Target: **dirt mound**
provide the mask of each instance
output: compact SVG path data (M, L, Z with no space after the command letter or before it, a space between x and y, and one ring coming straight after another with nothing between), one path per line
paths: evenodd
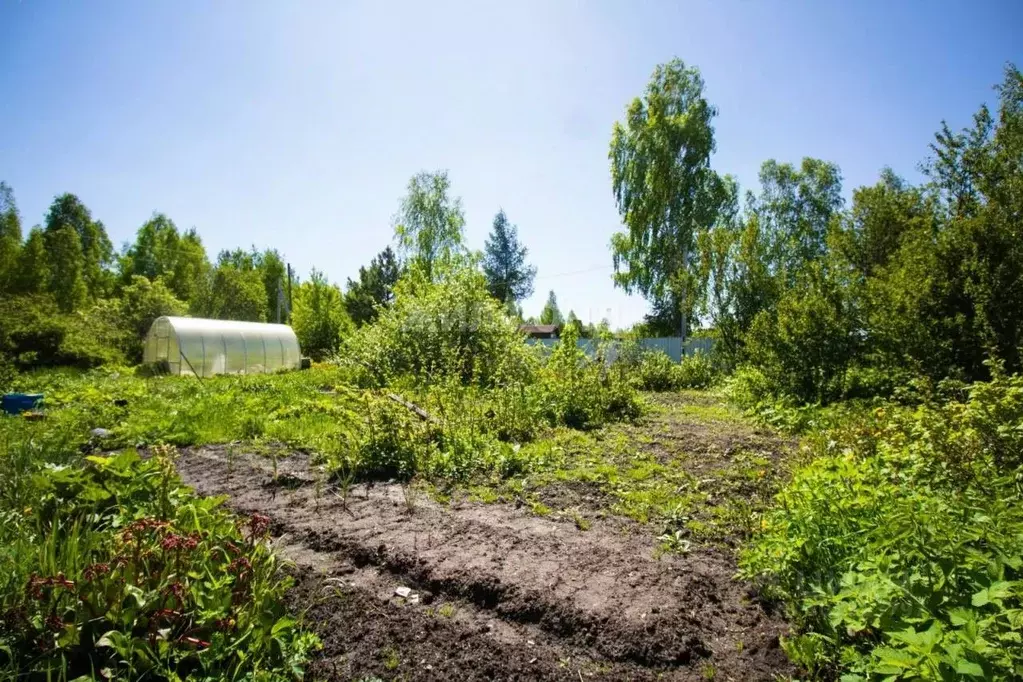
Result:
M283 552L297 563L300 580L291 597L296 606L306 605L310 622L326 644L316 672L339 679L370 675L408 679L646 679L705 679L768 680L791 669L777 643L784 626L757 606L745 586L732 580L735 564L729 555L701 548L685 556L656 556L654 541L641 533L622 533L619 525L596 523L587 531L536 516L514 506L467 503L441 506L424 497L412 499L397 485L358 486L343 503L337 492L316 484L304 454L278 459L276 485L270 460L254 454L230 454L222 447L187 449L177 463L182 478L204 495L229 495L229 504L240 513L257 511L271 515ZM393 596L397 586L411 587L422 597L418 604Z

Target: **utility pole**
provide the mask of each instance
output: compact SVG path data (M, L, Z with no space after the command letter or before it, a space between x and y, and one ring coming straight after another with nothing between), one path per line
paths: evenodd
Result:
M290 315L292 308L292 270L289 262L287 266L288 283L287 290L287 300L288 304L287 308L288 314L288 322L290 322Z

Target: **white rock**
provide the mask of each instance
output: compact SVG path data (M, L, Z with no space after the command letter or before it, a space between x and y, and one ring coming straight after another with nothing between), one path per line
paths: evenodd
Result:
M400 597L404 598L408 598L412 593L412 588L401 586L395 589L395 594Z

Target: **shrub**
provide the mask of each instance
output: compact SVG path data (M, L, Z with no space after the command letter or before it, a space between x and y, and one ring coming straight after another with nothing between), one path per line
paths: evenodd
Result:
M669 391L677 388L677 380L676 365L669 356L662 352L656 351L648 351L643 353L640 360L634 370L634 381L640 389L654 391Z
M599 425L610 419L635 417L639 411L632 386L627 381L624 368L613 365L609 367L601 360L602 352L596 360L591 360L577 345L577 333L574 327L566 327L561 338L541 370L538 383L531 388L537 398L542 413L550 424L562 424L574 428L587 428Z
M392 306L382 311L376 323L362 327L351 336L341 353L342 360L351 360L365 367L377 384L383 385L405 377L425 386L445 376L457 376L463 384L493 386L509 379L522 379L527 377L533 364L530 351L499 303L489 295L483 275L471 263L459 262L436 274L432 281L415 268L410 269L395 287L395 300Z
M0 354L21 371L39 367L68 366L88 368L106 364L120 364L125 360L118 347L124 333L109 316L100 313L95 309L88 312L62 313L51 296L33 295L6 298L0 301Z
M1023 675L1023 469L1019 455L1023 442L1023 378L1017 376L972 386L968 401L906 409L888 406L837 427L816 442L817 458L800 471L777 499L777 508L763 518L762 531L740 560L744 576L761 580L767 593L785 601L799 633L785 645L797 662L826 678L844 669L843 680L940 680L966 678L1007 679Z
M838 285L827 278L818 265L807 273L804 282L781 298L775 311L761 311L754 319L746 338L746 353L750 362L761 369L774 394L790 396L802 402L827 402L841 397L843 375L859 344L848 297Z
M621 360L629 367L633 385L643 390L658 391L666 391L684 389L700 389L710 387L716 380L719 373L709 358L703 354L684 357L680 363L675 363L667 354L657 351L647 351L640 354L638 362L625 357Z
M710 387L718 379L718 371L711 360L706 354L699 353L694 355L684 357L679 364L673 368L675 388L701 389Z

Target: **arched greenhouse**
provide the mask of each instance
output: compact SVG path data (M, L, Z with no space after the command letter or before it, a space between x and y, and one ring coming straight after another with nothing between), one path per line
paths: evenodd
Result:
M282 369L299 369L301 361L300 347L294 331L288 325L162 316L154 321L145 340L143 360L146 365L161 366L171 374L192 374L203 377L221 374L247 374L273 372Z

